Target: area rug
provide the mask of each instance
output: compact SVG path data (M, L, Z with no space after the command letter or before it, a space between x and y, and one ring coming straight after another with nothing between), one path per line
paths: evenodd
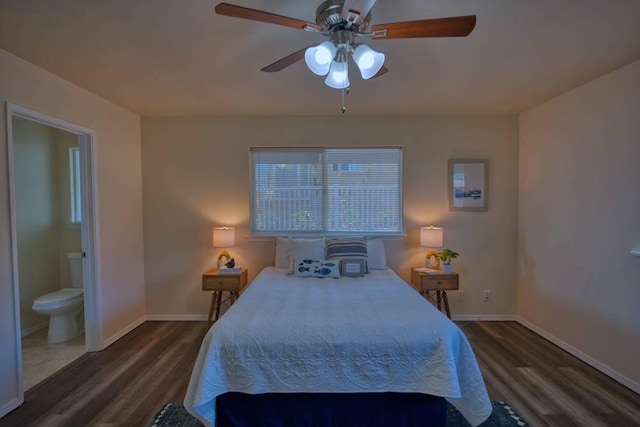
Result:
M163 406L155 415L153 419L148 425L148 427L203 427L202 423L188 413L182 404L176 403L168 403ZM524 427L529 425L508 402L494 401L492 415L479 427ZM464 418L452 405L448 404L447 413L447 427L470 427L470 425Z

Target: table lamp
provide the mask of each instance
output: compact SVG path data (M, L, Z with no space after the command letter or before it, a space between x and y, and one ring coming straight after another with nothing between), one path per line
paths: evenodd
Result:
M226 263L232 258L226 248L234 247L235 243L235 228L231 227L224 226L222 227L214 227L213 232L213 247L223 248L220 253L217 260L217 268L220 269L222 264L221 263L222 258L226 258Z
M425 259L425 267L429 268L438 269L440 268L440 262L437 257L437 250L434 248L439 248L443 246L443 228L431 226L427 227L421 227L420 232L420 246L432 248L427 253Z

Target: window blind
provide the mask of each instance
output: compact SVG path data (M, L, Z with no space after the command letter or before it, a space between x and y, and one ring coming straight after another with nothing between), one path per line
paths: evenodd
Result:
M251 161L251 233L255 235L337 234L388 235L402 233L402 149L398 147L307 147L301 148L255 147L250 149Z

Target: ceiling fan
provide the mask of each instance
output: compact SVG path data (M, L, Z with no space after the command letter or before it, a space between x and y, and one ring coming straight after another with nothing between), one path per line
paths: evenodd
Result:
M269 72L277 72L297 62L303 58L311 71L317 75L326 76L325 83L333 88L346 90L349 86L347 59L351 57L359 69L363 79L375 78L389 71L384 65L385 55L355 41L360 38L368 37L375 40L386 39L436 37L464 37L471 33L476 23L476 15L407 21L374 25L370 27L371 19L371 9L377 0L325 0L317 7L315 23L226 3L219 3L215 8L216 14L279 25L322 34L330 40L303 48L265 67L260 71Z

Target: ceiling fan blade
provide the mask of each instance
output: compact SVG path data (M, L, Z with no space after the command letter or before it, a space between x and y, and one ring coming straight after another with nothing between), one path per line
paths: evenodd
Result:
M377 0L346 0L342 8L341 15L342 19L353 23L358 24L365 18Z
M315 30L321 30L323 26L309 22L258 10L247 8L226 3L220 3L214 7L216 14L256 21L274 24L303 30L308 28Z
M260 70L266 72L277 72L299 61L304 58L306 50L310 47L315 45L308 46L293 53L265 67Z
M371 79L379 77L385 74L389 71L386 67L386 66L383 65L379 71L374 75L369 79Z
M371 30L373 39L411 38L426 37L463 37L468 35L474 29L476 22L476 15L444 18L409 21L374 25Z

